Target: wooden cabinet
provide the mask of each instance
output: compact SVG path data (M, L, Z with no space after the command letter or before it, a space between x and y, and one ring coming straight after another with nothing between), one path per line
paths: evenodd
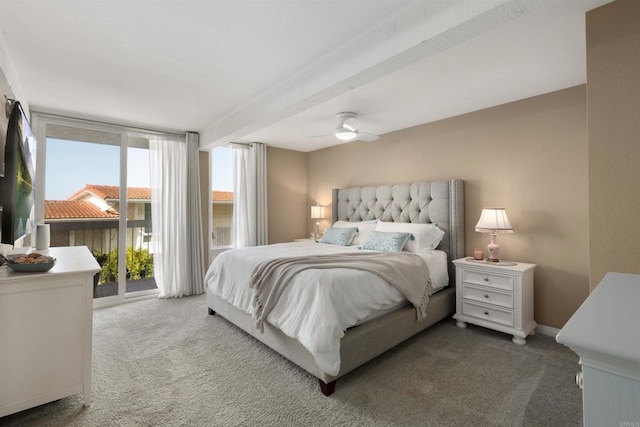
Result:
M537 325L533 316L533 271L536 265L524 263L500 263L478 262L471 259L464 258L453 261L456 266L456 313L454 317L457 321L457 326L464 328L467 322L513 335L513 342L522 345L526 344L526 337L531 334Z
M640 423L640 275L609 272L569 320L557 335L557 341L567 346L579 355L582 368L583 406L584 426L612 426L637 427Z
M91 392L92 315L93 305L93 275L99 271L99 266L87 247L63 247L38 252L47 253L57 259L55 266L47 273L15 273L6 266L0 267L0 417L71 395L82 394L86 406L90 405Z

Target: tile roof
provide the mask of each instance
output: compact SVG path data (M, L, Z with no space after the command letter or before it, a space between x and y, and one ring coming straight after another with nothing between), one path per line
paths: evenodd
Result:
M114 219L119 217L118 212L112 209L105 211L103 211L92 203L84 201L54 200L45 200L45 219L74 219L78 218L91 219Z
M45 200L45 219L114 219L119 217L119 213L114 209L103 211L93 203L86 201L72 200L85 192L90 192L100 199L117 199L119 192L119 186L111 186L87 184L81 189L75 193L66 200ZM139 200L150 200L150 189L142 187L128 187L128 199ZM212 202L233 202L233 192L227 191L212 191Z
M73 200L77 198L85 192L89 192L93 194L97 197L103 200L115 200L119 199L119 186L110 186L102 185L86 184L85 186L66 199L69 200ZM150 188L144 187L127 187L127 200L151 200L151 193ZM227 191L212 191L212 202L233 202L233 192Z
M73 200L85 192L89 192L93 194L97 197L104 200L109 200L107 199L115 200L119 199L119 186L110 186L102 185L86 184L84 187L74 193L74 194L67 198L67 200ZM150 188L140 187L127 187L127 200L150 200L151 196Z
M233 202L233 192L225 191L212 191L212 201L215 202Z

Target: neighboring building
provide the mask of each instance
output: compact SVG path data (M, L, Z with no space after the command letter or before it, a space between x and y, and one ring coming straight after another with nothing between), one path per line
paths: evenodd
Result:
M221 191L212 191L212 225L213 229L212 236L212 247L219 247L230 246L232 243L232 235L231 231L233 226L233 192Z
M117 248L117 234L120 212L120 188L116 186L87 184L65 200L45 200L45 222L51 224L51 246L86 245L92 250L106 253ZM127 245L136 248L148 248L152 253L151 196L150 188L140 187L128 187L127 192ZM233 210L233 192L212 191L213 246L231 246L231 233Z
M119 186L110 186L88 184L66 199L69 201L87 201L95 205L104 211L113 210L117 213L121 211L120 206L120 190ZM151 193L150 188L142 187L127 187L127 220L151 220L150 211Z
M90 201L82 200L46 200L45 205L45 222L50 224L51 229L50 246L65 246L86 245L92 250L103 252L109 252L111 248L117 247L117 232L113 233L113 230L117 230L119 213L112 209L103 210Z
M118 247L118 232L120 209L119 194L120 190L118 186L112 186L88 184L63 201L45 201L45 222L51 224L51 246L85 245L95 251L106 253ZM127 246L131 246L136 249L145 248L152 252L150 192L150 188L130 187L127 191Z

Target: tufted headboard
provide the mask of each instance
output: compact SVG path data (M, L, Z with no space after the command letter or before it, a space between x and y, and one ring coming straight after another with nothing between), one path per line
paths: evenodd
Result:
M455 277L452 260L464 257L464 186L462 180L456 180L426 182L405 184L358 187L333 190L332 205L332 216L333 222L338 220L347 221L359 221L377 219L384 221L394 222L433 223L446 232L438 248L446 252L449 260L449 278Z

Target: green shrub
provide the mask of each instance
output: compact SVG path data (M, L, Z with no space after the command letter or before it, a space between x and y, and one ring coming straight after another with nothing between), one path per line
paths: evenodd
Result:
M128 246L126 254L126 279L130 279L134 280L149 277L153 277L153 255L146 249L134 249ZM101 275L99 283L118 282L118 250L114 249L108 253L101 253L94 251L94 256L98 262L102 267Z

